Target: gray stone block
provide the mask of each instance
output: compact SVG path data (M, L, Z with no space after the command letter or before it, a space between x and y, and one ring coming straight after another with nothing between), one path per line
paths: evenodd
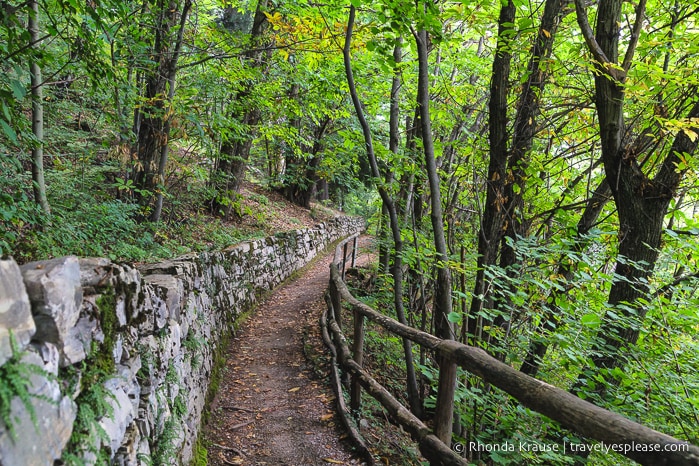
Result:
M156 292L165 303L167 307L168 313L163 317L167 318L169 317L179 321L180 318L182 297L184 293L182 282L173 276L169 275L156 274L144 276L144 281L154 287Z
M105 387L111 394L107 401L112 406L112 412L110 416L106 416L100 420L100 426L103 428L108 440L108 446L110 453L112 459L124 441L127 429L134 419L136 414L133 407L131 400L127 394L124 386L124 382L121 378L109 379L105 384Z
M78 322L83 297L78 259L72 255L52 260L25 264L21 268L28 296L32 306L32 312L36 326L35 340L52 343L56 345L61 356L60 363L62 367L78 362L85 357L81 342L77 340L75 333L70 331Z
M9 260L0 260L0 365L4 364L12 355L11 335L18 349L24 349L36 331L35 324L31 312L30 302L26 292L19 266L10 258Z

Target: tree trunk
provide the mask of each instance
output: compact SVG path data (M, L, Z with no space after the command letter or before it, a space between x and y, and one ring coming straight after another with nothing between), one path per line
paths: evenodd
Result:
M509 81L511 57L509 45L516 9L513 2L509 0L501 9L499 18L497 51L494 59L490 93L489 114L489 137L490 149L488 173L486 184L486 202L478 238L478 250L477 269L472 299L468 319L468 332L475 342L480 340L484 323L481 314L482 310L491 306L490 292L486 288L485 268L496 264L498 251L503 234L503 226L505 222L505 187L507 171L507 120Z
M46 216L49 223L51 211L47 198L44 174L43 155L43 101L41 69L36 57L32 57L30 66L32 105L32 131L36 140L32 150L32 175L34 199ZM32 49L38 49L40 44L39 17L39 5L37 0L31 0L29 4L29 15L28 26Z
M150 210L150 218L158 222L162 205L162 197L158 205L152 205L154 196L158 199L158 191L164 189L164 171L168 153L171 102L174 95L175 74L185 25L192 1L186 0L182 6L175 0L162 0L157 3L158 18L155 30L155 39L152 56L158 58L157 66L147 72L146 83L145 101L139 110L139 121L137 159L133 177L134 183L137 188L136 197L141 205ZM176 36L172 37L173 30L178 24L179 19L179 29Z
M448 264L448 254L444 229L441 198L441 185L435 158L429 107L428 33L423 29L416 33L419 71L418 80L418 102L424 153L431 198L431 218L436 254L437 279L435 283L435 296L433 314L436 336L445 339L454 339L454 327L448 316L452 313L451 274ZM451 441L454 401L456 386L456 364L446 358L440 358L439 384L435 417L435 435L443 442L449 445Z
M300 150L303 155L299 157L292 154L286 158L285 164L287 168L287 180L283 189L284 196L290 201L302 207L310 209L310 203L316 195L318 178L317 170L322 161L320 154L323 148L323 139L332 123L331 117L327 117L313 129L313 144L310 148L306 144L301 145ZM301 136L301 119L295 119L291 124ZM294 99L298 98L299 86L294 84L289 96Z
M516 242L519 236L525 236L529 228L524 219L524 204L523 195L525 191L526 171L529 164L529 155L536 133L536 123L540 108L539 97L544 89L548 74L543 64L550 57L557 29L560 23L563 0L546 0L536 41L532 49L527 69L528 76L518 100L511 146L508 157L508 174L505 181L504 197L507 220L505 226L505 236ZM503 239L500 265L504 268L510 267L517 262L514 248Z
M607 302L614 307L614 313L607 313L604 318L599 336L600 344L593 361L598 368L611 368L623 365L623 358L619 357L620 352L636 343L647 309L638 298L649 298L649 280L655 267L661 245L661 237L669 204L676 194L679 183L686 170L677 168L680 163L679 154L693 154L696 150L698 143L683 132L679 131L655 178L650 179L642 173L634 155L619 151L618 155L605 160L605 169L608 179L618 181L610 185L619 214L619 257L615 269L615 277ZM690 110L687 118L699 118L699 101Z
M686 169L680 169L680 154L693 154L698 144L682 131L677 134L656 175L651 179L643 173L633 147L624 146L625 125L624 120L624 80L631 63L635 46L633 34L631 43L621 66L616 65L619 57L618 46L622 0L601 0L598 8L597 29L593 39L587 19L587 14L581 0L575 0L578 22L591 52L598 62L595 78L595 96L602 146L602 160L619 216L619 249L614 280L607 300L614 310L604 315L598 336L599 343L592 349L594 365L599 369L610 369L624 365L624 352L636 343L646 310L638 298L648 298L648 280L652 275L659 253L664 220L669 204L674 197ZM640 28L645 4L642 0L636 9L636 27ZM699 101L689 111L688 118L699 118ZM578 390L582 384L582 375L574 390Z
M293 176L295 180L287 184L283 189L283 193L286 199L299 206L310 209L312 200L316 196L317 190L316 184L317 178L316 171L322 159L313 152L310 159L306 161L300 160L295 163L287 163L287 170L296 172Z
M404 306L404 295L403 286L404 279L402 257L403 244L398 209L395 202L391 200L390 204L386 206L389 213L389 218L394 244L394 251L392 272L394 280L394 304L399 322L407 324ZM397 156L399 149L400 98L401 78L400 68L396 67L392 81L389 126L389 151ZM406 364L406 381L410 408L412 413L421 418L423 414L422 401L420 397L414 363L411 340L403 337L403 347ZM398 65L402 60L402 39L399 38L393 52L394 62ZM393 178L393 173L389 171L387 175L387 186Z
M215 196L211 199L209 208L212 213L220 213L226 218L230 217L235 196L239 191L244 180L253 139L254 127L259 123L261 116L260 109L251 104L248 109L232 115L233 119L238 119L242 125L247 126L248 130L245 135L235 140L229 139L223 141L218 159L214 170L211 176L210 184L214 188ZM244 54L245 61L253 68L260 66L263 50L258 45L265 30L267 22L265 14L267 9L268 0L259 0L257 4L250 36L250 50ZM245 101L252 93L255 83L248 83L234 98L240 101Z
M175 93L177 66L182 47L185 27L189 12L192 5L192 0L185 0L180 19L179 28L177 32L177 37L172 57L168 64L169 67L167 77L168 83L167 88L168 92L167 97L167 101L170 107L167 113L171 116L174 111L172 108L172 103ZM165 171L169 154L169 139L171 124L171 117L166 117L163 130L163 136L165 141L161 146L157 175L156 202L150 220L155 223L159 222L161 217L165 185Z
M402 323L406 323L403 300L403 277L402 254L403 244L396 206L383 184L378 184L378 190L383 203L388 213L394 245L393 263L391 271L394 282L394 306L398 320ZM358 96L351 66L351 43L355 14L355 8L351 5L348 21L343 52L345 70L351 97L364 137L367 155L373 176L377 179L381 177L374 149L371 130L364 115L361 103ZM422 406L419 394L412 353L412 346L408 340L404 339L403 344L406 366L408 397L412 413L419 417L422 413ZM397 129L397 124L393 120L390 127ZM394 105L393 99L397 99L397 95L392 95L392 106ZM391 134L391 139L397 138L396 134ZM396 53L400 54L400 49Z

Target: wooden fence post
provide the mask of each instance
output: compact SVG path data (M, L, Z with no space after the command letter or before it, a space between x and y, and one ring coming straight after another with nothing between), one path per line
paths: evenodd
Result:
M356 263L357 253L358 242L358 238L359 237L355 236L353 242L353 247L352 258L351 267L354 268Z
M353 360L361 367L363 364L363 349L365 333L365 317L355 308L353 313L354 317L354 330L353 353ZM356 375L353 375L351 384L350 399L350 409L355 412L361 408L361 387L359 379Z
M444 355L438 355L439 375L435 416L434 419L434 431L436 436L447 445L451 445L454 404L454 398L456 386L456 382L457 364Z
M340 329L342 329L342 306L340 290L338 289L334 280L333 273L337 268L335 264L331 264L331 277L329 285L330 297L331 302L333 310L333 315L334 319L337 323Z
M346 262L347 252L348 242L345 242L343 246L342 266L342 272L341 276L343 281L345 280L345 276Z

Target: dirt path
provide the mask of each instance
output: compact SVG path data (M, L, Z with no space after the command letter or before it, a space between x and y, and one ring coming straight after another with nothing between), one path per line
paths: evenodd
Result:
M234 338L227 352L227 362L219 389L211 408L211 418L205 431L208 447L208 461L210 465L244 465L303 466L336 464L353 465L363 464L352 452L352 447L341 441L344 435L336 425L334 411L334 397L331 389L327 384L327 358L319 332L318 320L324 306L323 294L327 286L331 257L330 253L303 271L300 276L277 289L259 305ZM306 359L304 351L314 359L324 373L319 378L314 371L314 365ZM368 260L368 255L360 249L358 260L362 262Z

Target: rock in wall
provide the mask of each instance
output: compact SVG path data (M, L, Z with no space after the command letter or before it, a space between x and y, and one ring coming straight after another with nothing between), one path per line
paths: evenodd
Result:
M192 459L217 351L224 335L229 334L240 314L253 305L261 293L273 288L336 240L364 229L364 221L356 218L337 217L314 228L281 233L269 238L241 243L224 251L192 254L137 269L101 258L66 257L19 266L12 260L0 260L0 465L107 464L131 465L188 464Z

